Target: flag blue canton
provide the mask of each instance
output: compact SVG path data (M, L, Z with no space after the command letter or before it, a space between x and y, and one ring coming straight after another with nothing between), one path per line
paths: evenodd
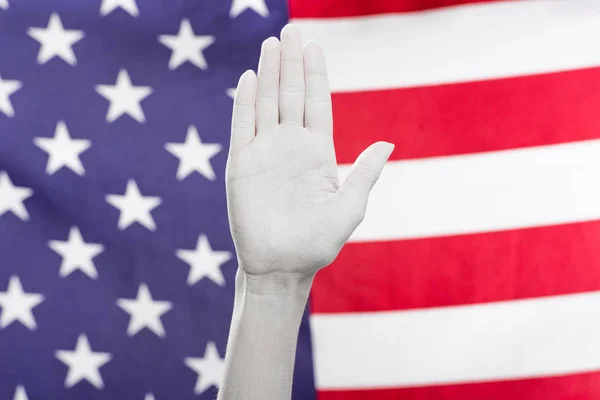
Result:
M180 1L93 0L88 2L16 0L0 1L0 399L141 399L213 399L222 368L233 303L236 257L228 226L224 184L233 90L242 71L256 68L262 40L278 34L289 18L284 0ZM299 339L293 395L295 399L315 398L308 322L305 314Z

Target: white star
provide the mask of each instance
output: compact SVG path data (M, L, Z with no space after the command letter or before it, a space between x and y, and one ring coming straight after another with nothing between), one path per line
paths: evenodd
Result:
M9 8L9 5L8 0L0 0L0 9L4 9L5 10Z
M67 350L56 350L55 357L68 366L69 370L65 380L65 387L70 388L79 382L84 379L90 383L97 389L102 389L104 385L99 369L101 367L112 359L111 353L97 352L91 350L90 344L85 334L81 334L78 338L75 350L71 351Z
M232 99L236 98L235 97L236 92L236 88L230 88L226 89L226 94Z
M124 10L132 16L136 17L140 14L135 0L103 0L101 6L100 13L102 16L106 16L118 7L122 8Z
M155 400L155 398L153 394L151 393L147 393L144 399L145 400Z
M22 220L25 221L29 219L29 215L23 203L28 198L33 195L33 190L29 188L14 186L8 174L4 171L0 171L0 216L2 216L5 212L10 211Z
M123 230L135 222L138 222L149 230L156 230L156 225L151 214L151 210L155 208L162 203L161 197L152 196L142 196L136 183L134 180L129 180L127 184L125 195L106 195L106 201L120 210L120 216L118 224L118 229Z
M19 276L11 276L9 282L7 291L0 293L0 307L2 307L2 313L0 317L0 328L5 328L15 321L19 321L30 330L37 330L37 325L32 312L32 309L41 303L44 299L43 294L31 293L24 293Z
M231 19L236 17L247 9L250 8L263 17L267 17L269 15L269 11L266 5L265 0L233 0L230 11L230 15Z
M53 13L50 17L47 28L29 28L28 35L38 41L41 45L37 60L38 64L43 64L56 56L60 57L66 62L72 66L78 64L72 48L73 45L84 37L83 31L79 30L64 30L59 14Z
M22 87L22 82L15 80L3 80L0 75L0 112L4 113L7 117L13 117L15 114L12 104L9 97L18 90Z
M143 283L138 288L137 296L135 300L127 299L118 299L117 303L119 307L130 314L131 318L128 327L127 334L132 337L144 328L147 328L160 337L165 337L165 330L160 318L164 314L170 310L173 306L172 302L164 301L154 301L147 285Z
M49 242L49 247L63 258L60 268L59 275L62 279L66 277L76 270L79 269L89 277L93 279L97 278L98 274L92 259L102 252L104 249L103 245L92 243L85 243L78 228L73 225L70 230L67 242L54 240Z
M106 118L106 122L112 122L122 115L126 113L140 123L145 122L145 116L142 108L140 102L152 93L153 89L149 86L133 86L129 75L125 69L120 69L115 85L97 85L96 90L99 94L106 98L110 103Z
M80 176L85 174L84 168L78 156L91 146L91 141L83 139L71 139L67 126L63 121L59 121L55 130L55 136L51 138L38 137L33 139L35 144L49 154L46 170L46 174L53 174L64 166L67 167Z
M17 386L13 399L14 400L28 400L28 398L25 389L22 385L18 385L20 386Z
M213 385L218 388L224 372L224 359L221 358L219 354L215 343L211 341L207 344L204 356L203 358L195 358L189 357L185 358L185 364L199 375L194 390L196 394L200 394Z
M196 36L188 19L183 19L181 22L178 35L159 35L159 42L170 48L172 52L169 63L169 69L174 70L188 60L197 67L203 70L209 68L202 52L215 41L214 36L207 35L203 36L202 35Z
M177 257L190 265L187 283L189 286L193 285L206 276L219 286L225 286L225 280L220 269L221 265L231 259L231 253L227 251L213 251L209 242L206 236L203 234L198 237L197 245L195 250L187 250L181 249L176 251Z
M203 144L200 139L197 130L194 126L189 126L185 143L166 143L165 149L180 159L178 170L176 176L178 180L182 180L195 171L197 171L209 180L215 180L215 174L210 162L211 158L221 151L222 147L220 144Z

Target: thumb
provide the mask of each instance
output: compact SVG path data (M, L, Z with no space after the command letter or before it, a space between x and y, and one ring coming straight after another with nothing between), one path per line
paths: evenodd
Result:
M339 193L343 200L352 210L361 216L360 221L364 215L370 192L377 181L385 165L395 146L391 143L381 141L371 145L360 154L351 168L346 179L342 184L339 190Z

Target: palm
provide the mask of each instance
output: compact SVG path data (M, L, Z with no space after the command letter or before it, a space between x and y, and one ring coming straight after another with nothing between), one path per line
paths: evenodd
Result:
M230 170L230 178L235 180L244 179L252 180L256 183L263 182L268 185L285 185L290 176L301 178L311 171L315 171L330 183L338 180L334 149L331 141L323 134L299 127L281 125L276 128L259 136L246 148L237 155L232 166L239 167L234 170ZM265 189L275 189L262 186ZM272 181L277 178L278 182Z
M258 72L258 82L251 72L245 73L240 80L236 96L232 126L232 139L227 168L227 194L231 230L241 264L245 271L252 274L264 274L272 272L311 274L331 262L363 217L369 192L391 151L390 146L375 144L353 170L347 180L346 191L339 183L332 133L331 105L322 52L316 43L307 44L303 51L299 32L291 27L282 32L281 45L274 37L264 42Z
M319 254L330 253L329 248L341 245L337 242L331 243L331 235L324 235L320 241L318 235L335 225L335 220L350 221L350 216L341 219L336 204L339 197L335 195L339 187L337 168L331 147L320 133L301 128L281 126L272 132L259 137L238 156L235 163L231 163L228 176L229 193L233 199L239 199L240 203L234 202L232 206L249 209L242 221L234 219L232 223L240 243L251 249L261 248L266 243L272 243L260 257L261 262L254 260L252 264L265 265L270 257L276 256L281 264L291 266L301 261L301 265L312 264L318 269L324 261L322 255L311 261L303 257L317 241L321 247ZM291 259L286 259L285 254L294 254ZM303 260L293 260L300 256Z

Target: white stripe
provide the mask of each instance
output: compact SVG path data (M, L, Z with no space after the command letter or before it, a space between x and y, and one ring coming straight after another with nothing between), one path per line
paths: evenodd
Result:
M346 389L400 387L532 377L600 370L600 292L582 294L466 306L394 312L347 314L312 314L310 321L312 334L316 384L319 389Z
M466 155L388 162L372 192L364 220L351 237L351 241L371 241L440 236L504 230L578 222L600 219L600 139L564 144ZM351 165L340 165L340 178L344 181Z
M538 0L475 4L414 13L394 14L353 18L303 19L292 20L298 25L306 39L315 38L323 45L327 59L332 90L339 92L405 87L516 76L574 69L600 65L600 53L597 40L600 36L600 1Z

